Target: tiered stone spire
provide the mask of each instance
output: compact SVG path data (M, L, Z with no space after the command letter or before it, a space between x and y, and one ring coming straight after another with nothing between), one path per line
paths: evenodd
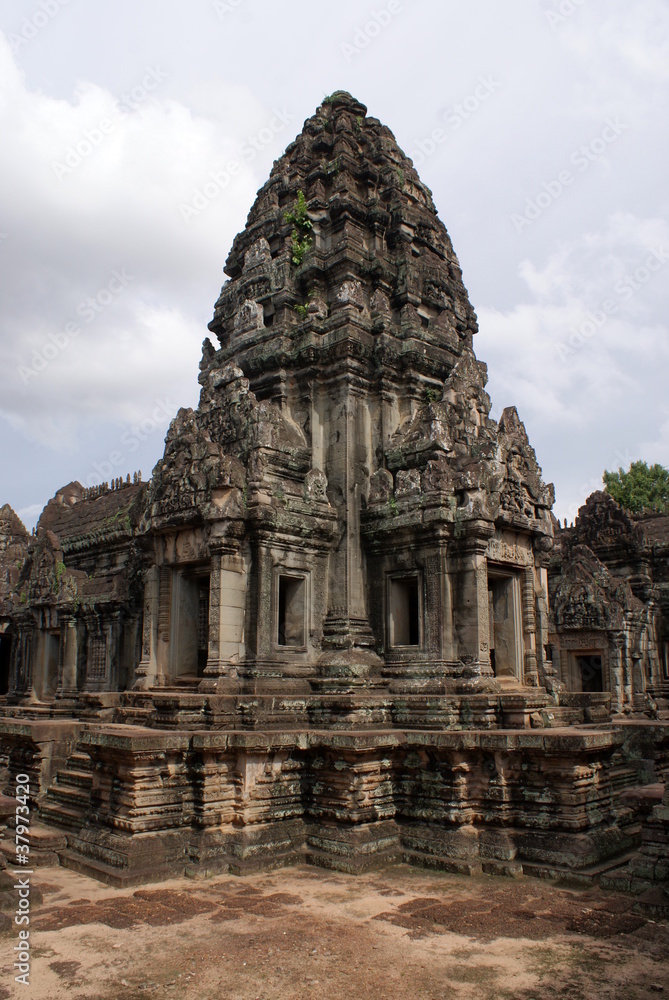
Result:
M223 286L210 328L220 341L224 354L258 372L273 367L262 361L264 343L289 353L283 361L297 365L299 354L313 344L313 334L328 335L328 347L341 340L342 326L354 325L368 361L394 348L418 372L443 380L478 328L463 284L459 264L446 229L438 217L430 193L386 126L367 115L365 106L343 91L325 100L273 168L250 211L246 227L235 239L225 269L231 280ZM421 344L429 345L438 352L427 364ZM381 337L380 342L366 340L370 334Z
M374 474L386 465L385 452L392 436L430 395L440 398L445 380L462 354L470 355L477 321L463 285L460 268L446 229L439 219L430 194L388 128L366 114L366 108L347 93L338 91L324 102L276 164L250 212L245 230L236 237L224 271L231 277L221 291L210 328L221 344L217 352L205 341L201 380L207 394L211 373L232 360L248 378L256 397L273 401L309 443L312 467L327 476L328 496L337 513L342 532L337 552L330 558L328 615L324 624L322 668L349 675L368 672L377 663L366 605L360 517Z

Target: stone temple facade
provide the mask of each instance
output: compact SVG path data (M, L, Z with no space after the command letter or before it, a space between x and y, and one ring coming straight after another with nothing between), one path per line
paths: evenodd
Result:
M549 569L551 657L566 691L607 692L613 713L645 712L651 716L664 715L669 707L669 517L656 513L632 518L607 493L597 492L588 497L572 528L556 531L556 541Z
M643 541L633 550L638 580L620 562L607 570L608 550L587 508L573 529L560 530L550 511L554 500L514 407L491 419L485 367L474 355L476 320L453 248L427 189L389 131L349 95L340 91L324 102L270 172L231 251L200 362L200 405L177 413L149 483L136 476L88 490L71 482L49 502L32 537L8 506L0 510L0 679L5 786L20 769L32 773L45 857L122 885L185 870L234 871L301 860L352 871L397 858L456 870L596 877L641 842L639 811L622 793L660 778L669 767L669 728L661 721L667 662L660 626L661 557L652 576ZM610 705L629 716L612 724ZM637 530L628 519L623 548Z

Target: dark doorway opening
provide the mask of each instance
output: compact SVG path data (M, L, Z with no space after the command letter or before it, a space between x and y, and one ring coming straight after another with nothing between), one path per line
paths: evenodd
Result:
M171 682L177 686L193 686L203 676L208 659L210 586L210 575L201 571L178 570L175 574L175 582L172 599L172 648L170 656L171 668Z
M492 671L496 677L516 681L520 680L522 676L521 624L519 620L519 613L517 591L517 579L512 575L504 575L488 571L489 654Z
M420 624L419 583L417 576L402 578L390 580L390 638L392 646L418 646L420 642Z
M581 679L581 691L590 693L603 692L602 658L601 655L590 654L575 656Z
M280 576L278 590L278 608L277 641L279 646L301 647L305 646L305 579L296 577Z

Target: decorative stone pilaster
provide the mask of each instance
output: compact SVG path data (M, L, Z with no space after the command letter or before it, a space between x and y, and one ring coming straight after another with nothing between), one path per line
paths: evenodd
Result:
M641 652L637 651L632 654L632 685L633 689L632 700L632 704L635 711L643 711L646 706L646 680L643 662L643 657Z
M247 574L244 558L236 545L212 552L210 583L208 662L199 688L201 692L211 693L221 689L225 684L224 678L237 677L237 668L244 659L245 651L245 621Z
M612 713L620 713L623 709L626 700L625 693L624 658L625 643L624 634L620 633L613 636L613 641L609 651L609 682L612 699L611 708Z
M10 682L8 696L10 701L19 699L29 695L32 684L33 675L34 631L32 626L23 625L19 627L12 651L12 662L10 670Z
M142 641L142 654L140 662L136 670L134 688L138 690L145 690L156 685L158 677L158 624L160 593L160 572L158 566L152 566L145 572L144 611Z
M61 635L61 660L59 672L59 680L56 695L56 699L75 699L77 695L78 639L78 625L74 615L60 615Z
M102 690L117 690L119 686L119 680L121 645L121 616L120 611L116 610L109 617L105 625L106 645L106 659L105 682Z
M537 664L535 602L534 573L532 568L526 567L523 572L522 579L522 611L524 654L524 683L529 686L536 687L539 682Z
M341 690L368 684L368 678L381 673L382 663L375 650L376 640L369 622L365 590L364 559L361 542L360 523L361 499L364 493L363 467L371 464L370 447L369 408L366 396L366 385L350 371L345 371L331 389L328 430L325 447L329 484L341 526L340 541L330 558L329 605L323 628L323 651L318 665L323 679L319 686L326 689L329 685ZM355 290L347 287L343 294L345 302L355 301Z
M456 577L456 585L454 589L454 623L458 658L464 664L465 675L473 681L492 680L493 672L490 663L490 646L487 567L487 539L472 538L460 544L457 556L453 561Z

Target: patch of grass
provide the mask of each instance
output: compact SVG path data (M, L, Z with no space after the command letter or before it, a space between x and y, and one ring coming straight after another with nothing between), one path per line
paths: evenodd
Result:
M567 959L565 952L560 953L554 948L547 946L541 946L531 949L528 955L532 960L532 971L542 977L547 974L554 972L556 968L564 964Z
M500 976L500 972L493 967L487 965L463 966L450 967L448 974L450 978L457 982L477 984L489 984Z

